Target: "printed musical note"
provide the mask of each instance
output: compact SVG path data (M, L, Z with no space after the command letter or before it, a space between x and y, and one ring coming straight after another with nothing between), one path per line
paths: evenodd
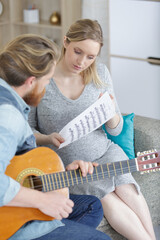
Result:
M59 149L77 140L93 131L98 128L115 115L115 109L112 101L108 93L109 92L106 92L93 104L83 112L67 124L59 133L65 140L65 142L60 145Z

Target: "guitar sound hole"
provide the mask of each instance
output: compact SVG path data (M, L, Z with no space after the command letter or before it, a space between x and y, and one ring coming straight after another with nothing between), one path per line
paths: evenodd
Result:
M34 189L40 191L42 191L42 182L40 177L38 176L31 175L26 178L25 179L22 185L25 187Z

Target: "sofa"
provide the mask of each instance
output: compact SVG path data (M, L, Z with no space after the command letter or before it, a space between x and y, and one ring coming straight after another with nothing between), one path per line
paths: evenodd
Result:
M137 152L141 152L153 149L160 150L160 120L150 118L141 116L135 115L134 120L134 143L135 153L137 157ZM148 204L148 205L153 223L154 226L157 226L160 222L160 171L155 171L157 172L153 172L141 174L138 172L132 173L134 177L140 186L141 187L141 191L143 194ZM123 240L127 239L123 237L115 231L113 229L106 220L104 217L103 219L99 226L98 225L98 230L99 230L106 233L114 240ZM117 216L121 222L120 217L117 212Z

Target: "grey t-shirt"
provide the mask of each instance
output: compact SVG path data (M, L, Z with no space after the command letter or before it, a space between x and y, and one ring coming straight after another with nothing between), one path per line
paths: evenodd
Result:
M81 113L98 99L100 94L107 91L115 97L111 78L109 72L107 68L104 64L99 64L97 68L98 73L100 78L105 84L105 86L98 88L92 83L85 86L84 90L78 99L75 100L69 99L62 94L56 85L53 78L47 87L45 96L43 98L37 108L32 108L29 117L29 122L33 130L37 130L44 134L49 134L53 132L58 132L69 122ZM73 160L80 159L87 161L94 161L104 155L111 143L104 132L101 127L96 130L92 132L87 135L65 147L57 151L57 149L53 146L49 146L55 151L56 151L66 165L73 161ZM107 131L112 135L117 135L121 132L123 124L123 119L120 113L117 103L116 104L116 111L120 114L121 118L120 122L115 129L111 129L107 128Z

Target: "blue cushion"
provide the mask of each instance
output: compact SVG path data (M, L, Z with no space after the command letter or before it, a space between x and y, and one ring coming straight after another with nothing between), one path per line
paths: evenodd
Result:
M121 147L128 157L130 159L131 159L135 158L134 145L134 118L135 114L133 113L130 114L123 117L124 122L122 132L117 136L113 136L106 132L104 125L103 128L106 133L108 138L112 141L117 144Z

